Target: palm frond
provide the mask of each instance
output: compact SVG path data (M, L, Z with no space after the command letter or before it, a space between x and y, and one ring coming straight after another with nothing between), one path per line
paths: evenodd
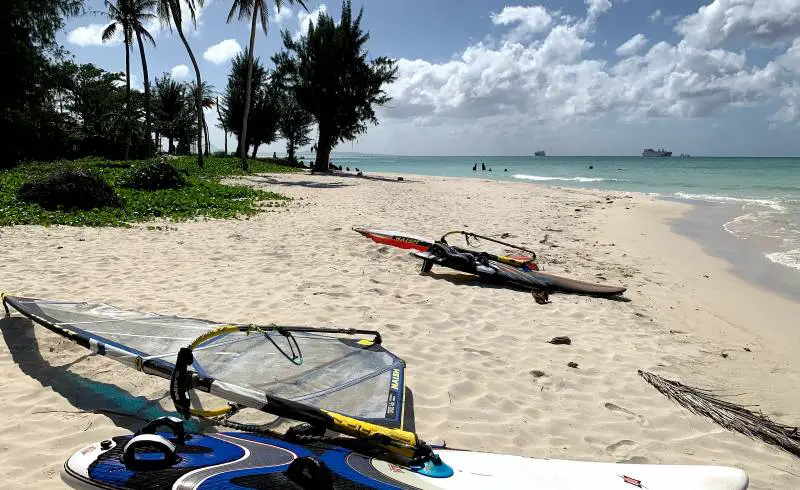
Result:
M174 3L174 0L159 0L157 4L156 11L156 15L160 21L163 26L168 26L171 32L172 29L173 17L172 12ZM181 17L180 8L178 8L177 16L180 23Z
M110 23L103 31L101 37L102 41L105 42L111 39L115 36L117 29L117 23Z
M264 0L255 0L256 2L261 4L259 10L259 14L260 20L264 34L267 35L268 31L269 15L269 9ZM276 0L276 6L280 7L280 0Z
M197 6L203 7L203 0L183 0L186 4L189 11L190 16L192 23L196 28L197 25ZM180 0L174 0L178 11L180 11Z
M154 39L150 33L145 29L141 29L137 31L143 39L148 42L153 46L157 45L156 44Z
M240 0L234 0L232 4L226 19L226 23L230 23L233 19L236 15L240 21L244 16L245 5L246 1ZM238 15L236 14L238 10Z
M773 421L760 412L756 413L744 406L735 404L716 397L711 390L694 388L682 384L682 383L664 378L655 374L639 370L639 375L669 399L695 414L710 418L714 422L727 429L781 448L796 456L800 456L800 433L797 427L792 427Z

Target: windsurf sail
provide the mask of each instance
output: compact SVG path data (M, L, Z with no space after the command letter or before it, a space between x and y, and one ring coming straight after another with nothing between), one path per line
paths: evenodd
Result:
M458 234L464 236L468 244L481 239L504 245L524 252L529 255L516 256L498 255L452 246L459 252L477 255L509 265L531 270L539 270L535 262L536 256L535 252L494 238L465 231L452 231L445 234L437 241L428 239L412 234L396 231L365 228L353 228L353 230L378 243L414 251L427 252L437 243L447 244L446 237Z
M191 345L191 362L184 375L188 376L188 387L214 395L239 405L308 423L347 435L375 440L400 455L414 457L426 447L413 432L413 415L404 381L404 361L383 347L379 333L367 330L266 325L232 325L204 320L129 311L109 305L3 296L2 301L8 315L10 307L39 324L98 354L111 358L139 371L174 381L179 352Z
M392 246L403 249L410 249L422 251L427 251L433 245L434 241L426 239L422 237L406 233L388 230L360 228L353 228L353 230L368 238L378 243Z

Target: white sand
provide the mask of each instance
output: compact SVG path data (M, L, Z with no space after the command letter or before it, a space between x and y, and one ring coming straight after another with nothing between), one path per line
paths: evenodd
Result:
M387 347L408 361L408 384L414 391L418 434L424 439L470 449L582 460L728 465L742 467L751 476L751 489L800 488L800 460L786 453L725 430L672 404L637 375L637 369L651 370L694 386L722 389L740 403L755 404L784 423L799 423L800 397L797 392L800 305L752 287L730 273L726 262L706 255L700 246L669 231L668 223L688 207L632 194L546 188L523 183L412 176L401 182L302 175L255 176L247 181L296 198L285 208L242 221L208 221L117 229L17 227L0 229L0 290L36 297L107 302L122 307L226 321L348 326L379 329ZM22 319L3 320L0 347L0 480L13 488L60 488L58 472L66 457L83 445L138 427L139 422L124 416L91 413L92 409L135 406L141 415L153 416L159 404L170 409L166 384L94 355ZM428 277L417 274L419 262L397 249L376 245L350 230L354 225L393 228L433 237L460 227L486 234L513 233L509 240L540 250L540 263L550 272L628 286L629 303L554 293L550 305L539 305L525 292L483 287L443 269ZM545 341L560 335L571 336L572 346L554 346ZM93 392L91 380L107 383L104 393ZM113 400L113 388L125 395Z

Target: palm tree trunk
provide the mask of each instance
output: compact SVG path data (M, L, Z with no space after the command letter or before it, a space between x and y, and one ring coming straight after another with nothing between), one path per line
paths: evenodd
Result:
M136 34L139 47L143 71L144 81L145 109L145 124L147 143L146 147L147 157L152 156L153 152L153 140L151 130L150 93L150 87L148 71L144 48L140 33L137 30Z
M173 10L173 20L176 30L186 49L189 55L195 72L196 80L196 85L198 89L195 94L197 115L197 148L198 166L202 168L204 164L203 159L202 145L203 133L203 123L204 119L202 107L202 99L200 87L202 86L201 76L197 62L182 30L180 19L179 20Z
M228 156L228 134L227 129L222 121L223 120L220 109L219 100L219 96L216 97L216 102L215 106L218 113L218 118L222 126L224 133L224 146L225 156Z
M252 77L255 39L257 25L258 9L261 2L254 2L254 6L252 14L252 18L248 56L248 68L246 86L245 100L241 138L243 141L247 141L247 125L249 116L251 100ZM242 168L247 170L247 162L246 145L244 145L244 149L241 154L242 162Z
M205 156L209 156L210 152L210 148L209 129L204 117L203 122L203 126L204 130L205 140L204 150Z
M124 37L125 60L126 66L126 113L127 127L126 144L124 154L124 160L128 161L131 142L132 123L131 118L131 93L130 70L130 41L128 31L123 27L125 32Z

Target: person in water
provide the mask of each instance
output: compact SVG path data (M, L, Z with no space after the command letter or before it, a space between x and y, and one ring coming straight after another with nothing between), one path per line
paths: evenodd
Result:
M485 162L481 164L482 170L483 171L487 170L486 169L486 167Z
M475 163L472 168L473 171L476 171L477 169L477 165L479 164Z

